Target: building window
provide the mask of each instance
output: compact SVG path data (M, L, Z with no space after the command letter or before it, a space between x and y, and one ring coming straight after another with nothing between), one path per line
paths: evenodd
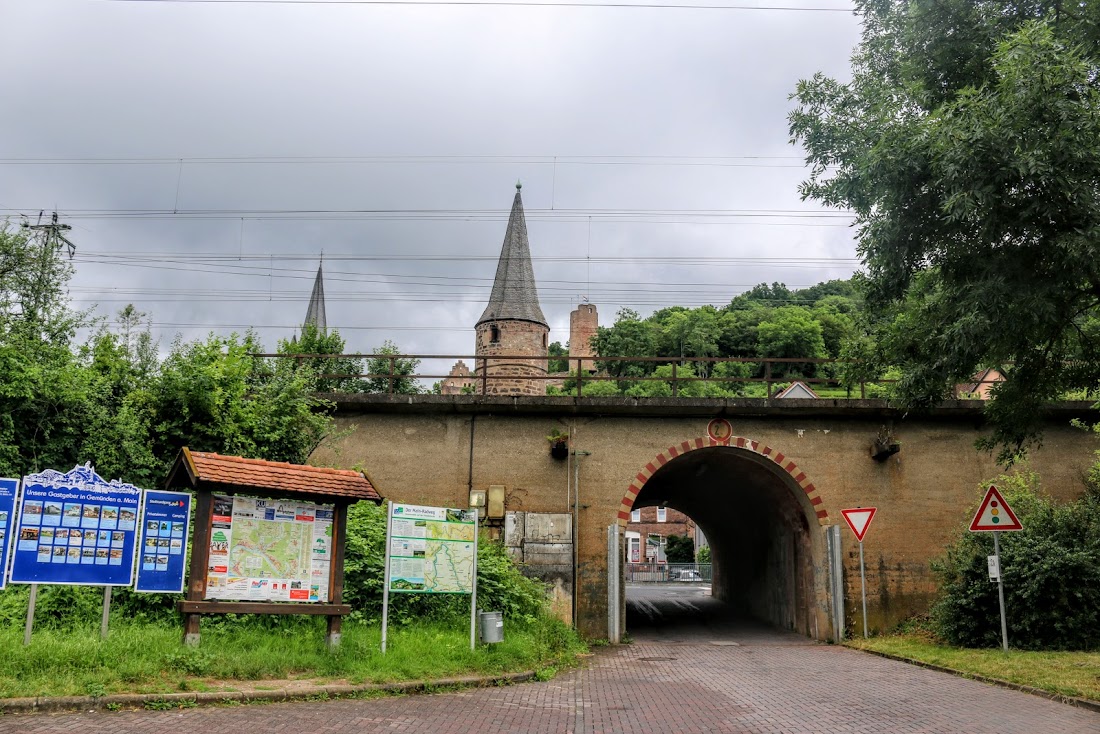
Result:
M545 332L542 336L543 347L546 348L548 347L548 336Z
M657 510L657 521L662 523L667 521L667 509L660 506Z
M500 342L500 328L496 325L491 325L490 330L490 344L496 344Z
M641 509L631 510L631 522L641 522Z

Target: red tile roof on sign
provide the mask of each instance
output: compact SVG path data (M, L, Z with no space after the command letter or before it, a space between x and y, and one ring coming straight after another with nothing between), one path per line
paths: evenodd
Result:
M367 477L362 473L350 470L333 469L192 451L185 447L180 454L193 482L273 490L286 492L343 497L355 500L366 500L380 502L381 498Z

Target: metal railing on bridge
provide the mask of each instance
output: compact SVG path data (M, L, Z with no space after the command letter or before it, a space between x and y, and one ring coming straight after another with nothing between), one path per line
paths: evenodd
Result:
M629 562L624 564L624 575L627 583L694 583L709 584L712 580L712 563L659 563L647 562L643 563Z
M473 356L469 355L377 354L285 354L266 353L252 355L267 360L286 360L300 366L309 366L321 381L333 385L332 392L383 393L431 392L431 381L451 380L461 384L460 393L489 394L494 381L533 381L584 398L586 385L614 383L616 390L628 395L632 385L664 383L672 396L719 397L731 396L774 397L784 387L796 380L819 390L829 391L830 399L860 399L882 396L882 388L897 380L860 374L858 360L826 358L657 357L581 357L510 355ZM547 368L546 374L493 374L496 367L541 364ZM453 374L448 367L452 360L470 360L475 366L468 374ZM660 375L652 374L660 366L671 366ZM712 386L699 394L692 386ZM367 365L369 372L346 371ZM595 363L595 372L583 367ZM594 397L608 397L607 390ZM566 369L550 371L554 366Z

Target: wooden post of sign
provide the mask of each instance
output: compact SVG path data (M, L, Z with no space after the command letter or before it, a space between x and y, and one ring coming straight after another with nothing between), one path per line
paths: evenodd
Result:
M213 511L213 497L210 492L200 491L197 498L193 539L191 549L191 559L188 584L185 597L187 601L202 601L205 596L205 587L208 569ZM197 646L200 641L200 625L201 615L196 613L185 613L183 641L184 645Z
M342 604L343 575L342 571L344 564L345 545L344 541L346 534L348 505L344 503L339 503L334 506L335 515L330 546L332 550L332 556L330 560L330 575L329 604ZM334 649L339 647L341 641L342 615L328 615L327 620L327 629L326 642L329 648Z

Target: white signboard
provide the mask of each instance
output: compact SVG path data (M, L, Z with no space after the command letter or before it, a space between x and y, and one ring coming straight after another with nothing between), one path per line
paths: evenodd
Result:
M471 593L473 589L476 547L477 510L450 509L398 504L392 504L390 512L390 531L388 539L389 574L389 592L440 593Z

